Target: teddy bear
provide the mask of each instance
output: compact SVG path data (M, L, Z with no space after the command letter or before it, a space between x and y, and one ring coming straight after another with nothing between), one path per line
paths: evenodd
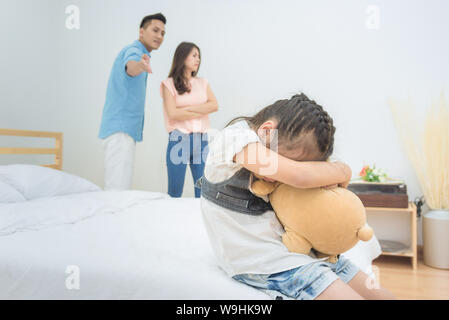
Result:
M354 247L359 240L368 241L373 237L373 229L367 225L365 209L360 199L353 193L345 188L337 187L329 189L319 188L300 189L278 182L270 182L259 179L252 182L251 191L258 196L267 196L275 213L285 230L281 240L290 252L308 254L313 248L318 258L327 257L329 262L336 263L340 254Z

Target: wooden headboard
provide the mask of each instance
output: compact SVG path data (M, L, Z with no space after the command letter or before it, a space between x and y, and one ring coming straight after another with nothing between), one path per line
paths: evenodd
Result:
M48 164L43 166L52 168L62 170L62 159L63 137L63 133L59 132L30 131L28 130L1 129L0 129L0 136L16 136L23 137L46 138L55 138L55 148L22 148L0 147L0 154L54 154L54 164Z

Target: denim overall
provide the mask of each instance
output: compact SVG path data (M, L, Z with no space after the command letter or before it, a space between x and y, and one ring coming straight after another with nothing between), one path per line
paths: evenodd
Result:
M251 172L244 168L243 168L238 171L230 178L224 181L217 183L212 183L206 179L204 175L196 182L195 186L201 189L201 196L210 201L222 207L245 214L254 215L260 215L269 210L273 210L271 204L256 196L249 190L249 186L251 177Z

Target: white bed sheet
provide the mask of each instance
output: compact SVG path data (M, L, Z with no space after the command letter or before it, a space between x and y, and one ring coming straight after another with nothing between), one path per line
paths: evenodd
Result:
M266 294L231 279L218 267L202 222L199 199L191 198L173 199L162 193L135 191L102 191L40 199L18 203L0 205L0 299L205 299L271 299ZM375 238L366 243L361 242L345 254L365 272L373 276L370 262L380 254L379 242ZM73 280L79 270L79 289Z

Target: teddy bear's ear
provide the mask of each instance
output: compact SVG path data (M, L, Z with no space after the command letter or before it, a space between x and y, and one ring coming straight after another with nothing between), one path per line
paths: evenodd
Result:
M269 182L262 180L258 180L254 182L253 182L251 186L251 189L254 194L260 196L264 196L269 194L274 191L274 189L278 186L278 182Z
M359 229L357 233L357 237L361 240L363 241L367 241L371 239L374 233L372 228L367 225L365 225L365 226Z

